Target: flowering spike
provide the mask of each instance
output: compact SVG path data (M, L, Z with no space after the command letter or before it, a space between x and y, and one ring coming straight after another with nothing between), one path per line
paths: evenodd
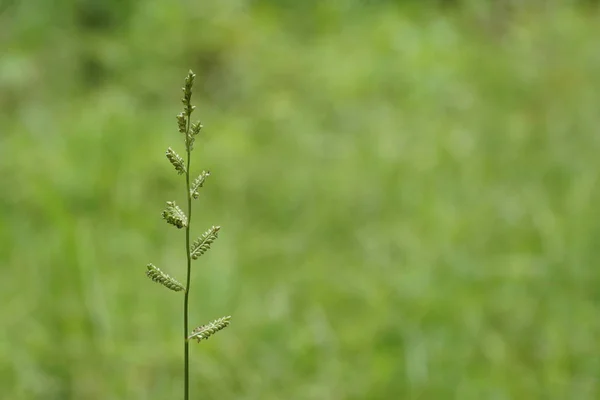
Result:
M203 127L202 123L198 121L199 122L193 123L192 122L191 131L191 135L194 136L198 135L198 134Z
M189 134L185 137L187 137L187 146L189 147L190 151L193 150L193 146L195 141L195 136L199 133L203 126L200 122L195 122L197 123L192 123L190 129Z
M168 275L152 264L151 263L147 265L148 272L147 270L146 275L155 282L159 283L171 290L176 291L184 291L185 289L182 284L181 284L176 280Z
M162 212L162 216L168 223L173 225L180 229L187 226L187 218L183 211L177 206L175 202L167 201L167 208Z
M199 195L199 189L203 186L205 181L208 176L210 176L210 171L203 171L194 181L191 186L190 193L190 194L194 199L198 199Z
M218 233L220 229L220 226L213 226L208 230L193 243L192 247L190 252L192 259L196 259L202 255L208 250L209 250L212 244L218 237Z
M183 174L187 171L186 170L183 158L180 156L173 150L169 147L166 152L166 156L171 163L175 168L178 173L179 174Z
M188 336L188 340L195 339L199 342L203 339L208 339L217 332L229 326L230 322L231 316L226 316L215 320L205 325L202 325L194 329L190 335Z
M196 107L191 104L192 89L194 81L196 75L190 70L187 75L185 80L185 84L182 90L184 94L183 98L181 100L184 106L184 113L189 117Z
M189 396L189 363L189 339L195 339L200 341L209 337L228 326L230 322L230 316L223 317L201 326L190 332L188 319L189 311L189 292L192 260L196 259L209 250L212 244L217 238L220 226L213 226L198 238L195 242L191 244L190 230L192 210L192 199L197 199L206 179L210 175L210 171L202 171L194 180L190 170L191 153L196 139L202 129L202 124L198 122L192 123L191 116L195 109L192 103L192 96L195 74L190 70L187 75L182 90L183 94L181 98L182 109L176 117L179 134L184 138L185 152L182 158L170 146L166 151L166 156L177 172L185 176L186 197L185 202L185 212L173 201L167 202L166 207L162 213L162 218L179 229L185 228L186 269L187 273L183 284L166 274L152 264L148 264L146 274L150 279L161 284L171 290L184 292L183 311L184 342L185 340L183 363L184 361L184 385L183 392L186 400Z
M187 135L187 120L186 116L183 112L179 114L178 114L176 118L177 118L178 128L179 132L185 135Z

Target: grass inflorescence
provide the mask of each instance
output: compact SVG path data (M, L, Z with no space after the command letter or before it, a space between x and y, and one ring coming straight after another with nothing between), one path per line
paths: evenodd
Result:
M191 122L191 115L195 109L191 102L195 74L189 70L183 89L184 94L182 99L183 111L177 115L178 131L184 135L185 149L185 158L179 155L170 146L166 152L166 156L178 174L185 175L187 204L186 211L182 210L174 201L167 201L162 217L168 223L179 229L185 228L186 259L187 263L185 285L181 283L152 264L148 264L146 273L149 278L171 290L184 292L183 319L184 338L184 399L189 400L189 341L195 338L198 342L208 338L229 325L231 316L226 316L200 326L189 332L189 297L191 282L191 261L197 259L208 251L213 243L218 237L220 226L213 226L200 236L192 243L190 239L191 235L190 228L192 213L192 200L199 198L199 191L204 185L206 178L211 174L207 171L202 171L194 181L190 182L190 168L191 154L196 137L202 129L202 124L198 122Z

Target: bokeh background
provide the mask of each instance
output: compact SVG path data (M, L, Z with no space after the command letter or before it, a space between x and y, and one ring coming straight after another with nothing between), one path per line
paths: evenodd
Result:
M194 325L231 313L232 327L192 349L192 395L205 399L600 399L600 15L595 1L332 1L2 0L0 18L0 399L181 399L181 296L154 284L143 275L149 261L184 280L183 234L160 220L165 200L184 201L183 182L163 155L168 146L184 151L175 121L184 77L190 67L196 72L195 112L205 125L194 154L193 170L211 169L212 174L195 206L193 231L198 235L215 223L224 227L212 250L194 264L191 320Z

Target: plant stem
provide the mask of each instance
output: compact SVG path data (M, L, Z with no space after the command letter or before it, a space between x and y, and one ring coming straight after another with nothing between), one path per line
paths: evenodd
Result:
M191 262L190 239L190 228L192 213L192 209L191 202L192 198L190 192L190 168L191 150L188 141L189 136L186 136L187 165L186 172L187 206L187 214L188 222L186 228L186 241L187 267L186 284L184 298L184 400L189 400L189 342L187 337L189 330L188 325L189 296L191 276ZM187 130L186 135L190 135L190 127L191 113L188 113L187 120Z

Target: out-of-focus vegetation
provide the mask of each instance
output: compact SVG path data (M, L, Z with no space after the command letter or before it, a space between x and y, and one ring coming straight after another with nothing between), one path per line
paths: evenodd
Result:
M211 2L151 0L139 1L3 0L0 15L0 396L4 399L175 399L181 397L181 296L159 289L143 275L148 259L182 278L184 255L179 232L166 228L159 215L165 201L185 198L163 150L183 147L175 122L182 80L189 67L198 74L195 101L206 130L198 141L196 171L207 168L213 171L194 214L199 226L222 225L222 234L212 250L194 266L193 323L232 313L233 325L219 337L193 348L192 391L198 399L596 399L600 397L600 52L598 7L587 2L550 2L338 1L324 2L219 0Z

